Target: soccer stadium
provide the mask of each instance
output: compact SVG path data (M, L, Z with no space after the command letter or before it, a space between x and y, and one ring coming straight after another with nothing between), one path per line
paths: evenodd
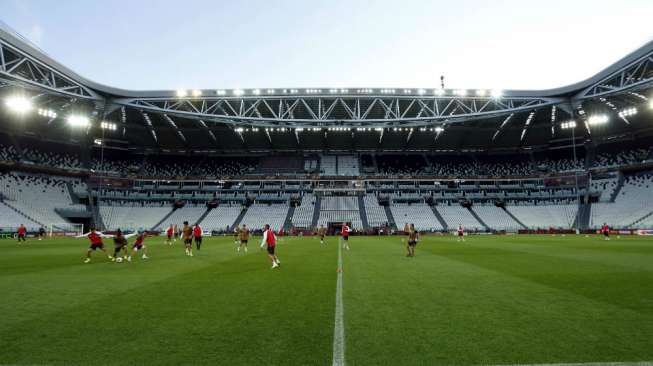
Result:
M653 40L587 78L559 88L530 90L449 88L445 83L422 88L307 86L303 88L183 88L164 90L129 90L94 82L52 57L8 25L0 22L0 293L0 365L584 365L649 366L653 358Z

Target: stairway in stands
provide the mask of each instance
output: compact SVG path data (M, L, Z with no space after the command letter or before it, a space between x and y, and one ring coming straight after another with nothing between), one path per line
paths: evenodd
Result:
M293 225L292 224L292 218L294 214L296 207L291 205L288 211L284 222L283 227L284 232L286 232L290 231Z
M467 208L469 211L484 228L489 231L493 231L491 229L480 217L471 207L467 207Z
M503 210L517 223L524 229L528 229L528 227L512 213L505 207L502 207Z
M364 230L368 230L370 228L365 207L363 195L359 195L358 198L358 202L359 210L363 227Z
M198 219L195 223L196 224L200 224L206 217L213 208L207 208L207 209Z
M312 221L312 226L313 228L317 227L317 226L319 219L320 212L321 206L321 196L317 195L316 197Z
M397 226L393 215L392 214L392 210L391 212L390 206L383 206L385 211L388 222L388 224L392 230L397 230Z
M610 197L610 203L614 203L624 185L625 179L623 173L619 172L618 173L618 178L617 185L612 194Z
M444 230L448 230L449 229L447 224L446 222L441 215L437 210L435 205L434 204L431 208L436 218L439 222L441 226L442 226Z
M580 203L574 222L574 227L580 230L584 230L589 228L590 219L591 215L591 203Z
M245 205L236 219L232 225L229 229L230 232L234 232L233 231L236 227L240 225L240 223L244 217L247 211L247 207Z
M177 210L177 208L175 207L158 222L153 226L152 226L150 230L154 230L160 225L163 223L171 216L173 212Z

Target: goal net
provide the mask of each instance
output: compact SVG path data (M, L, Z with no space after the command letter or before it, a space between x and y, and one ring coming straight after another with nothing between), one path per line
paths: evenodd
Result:
M55 236L67 236L80 235L84 233L84 225L79 223L50 223L48 226L48 234L50 237Z

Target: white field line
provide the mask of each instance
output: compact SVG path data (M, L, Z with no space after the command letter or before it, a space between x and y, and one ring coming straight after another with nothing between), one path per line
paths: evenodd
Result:
M335 312L334 330L333 349L333 366L345 366L345 345L344 322L343 320L344 314L342 292L342 271L343 267L342 254L342 245L338 244L338 263L337 278Z

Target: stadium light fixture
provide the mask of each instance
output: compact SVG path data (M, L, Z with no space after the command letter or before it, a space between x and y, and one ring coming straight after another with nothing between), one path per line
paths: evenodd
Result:
M47 109L38 109L38 114L44 117L52 118L56 118L57 117L57 113L51 110Z
M200 97L202 95L202 91L197 89L196 89L191 92L193 97Z
M441 96L445 94L445 90L440 88L441 89L435 89L434 92L435 95Z
M260 89L254 89L252 92L252 94L256 95L260 95L261 91L260 93Z
M618 113L619 117L623 118L632 116L637 114L637 108L633 107L631 107L623 110Z
M245 93L244 90L240 89L237 89L233 90L233 95L237 96L241 96Z
M226 91L224 90L218 90L217 89L216 94L222 96L226 94Z
M70 115L67 119L67 123L72 127L77 127L81 128L83 127L87 127L90 125L90 121L87 117L79 115Z
M183 89L180 89L176 91L177 98L178 97L182 98L187 96L188 94L188 92L187 91Z
M577 126L576 121L572 120L568 121L561 123L560 127L563 129L571 129L576 127Z
M437 127L435 127L435 132L440 133L444 131L443 127L439 126Z
M426 90L424 89L419 89L418 92L419 95L424 95L426 92Z
M23 114L29 112L33 107L32 101L25 97L21 96L14 96L6 99L5 104L11 111L19 114Z
M267 89L267 93L270 94L274 94L275 92L275 90L273 89Z
M239 128L235 128L234 130L235 132L240 133L244 132L244 129L240 127Z
M482 97L486 96L487 92L487 91L483 89L480 89L476 91L476 95L480 97Z
M463 89L458 89L460 90L456 90L455 93L458 96L465 96L467 95L467 91Z
M649 108L652 109L653 109L653 101L652 99L649 103Z
M603 125L607 123L609 121L609 117L608 116L604 114L599 114L601 115L594 115L589 117L588 120L588 124L591 126Z
M106 121L102 121L100 125L101 129L114 131L117 129L117 125L114 123Z
M494 98L501 98L503 94L503 91L499 89L493 89L491 92L491 96Z

